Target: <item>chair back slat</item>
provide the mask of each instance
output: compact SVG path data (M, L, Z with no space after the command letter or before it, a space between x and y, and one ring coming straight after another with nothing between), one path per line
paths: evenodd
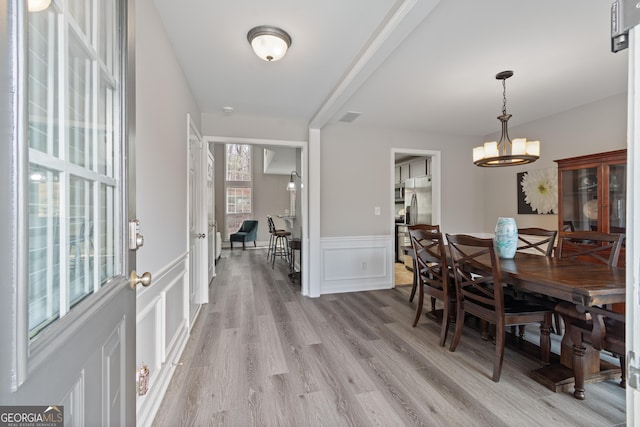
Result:
M594 262L614 266L618 264L619 255L625 236L624 234L616 233L604 233L596 231L584 231L564 232L559 232L558 243L556 250L556 257L563 258L579 259L589 262Z
M418 281L420 286L429 286L448 293L449 268L442 234L438 230L438 228L427 228L419 226L409 226L410 240L414 251L417 271L416 272Z
M529 252L543 255L548 257L552 255L557 234L557 230L547 230L540 228L522 228L518 230L518 241L517 252Z
M502 281L499 260L492 238L487 239L464 235L452 235L446 234L451 261L455 276L456 290L462 297L462 305L466 299L475 303L486 306L490 309L502 312L504 307Z

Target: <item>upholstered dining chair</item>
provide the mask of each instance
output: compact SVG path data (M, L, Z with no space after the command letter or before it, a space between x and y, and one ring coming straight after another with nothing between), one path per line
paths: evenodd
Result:
M242 242L243 250L247 247L245 247L246 242L254 241L254 247L257 246L256 244L258 228L258 220L244 220L240 228L237 232L230 234L230 240L231 250L233 250L233 242Z
M456 328L454 337L449 349L454 352L460 342L466 313L495 325L495 347L492 380L496 382L500 380L504 354L506 326L534 323L540 323L540 346L542 363L548 366L550 358L550 328L553 311L545 307L529 303L524 300L517 300L504 295L500 264L493 239L484 239L466 235L446 235L453 270L455 276L457 311Z
M423 224L415 224L411 226L414 229L419 229L432 232L440 232L440 228L439 225ZM415 274L413 276L412 289L410 295L409 301L412 302L414 298L418 285L417 275ZM416 268L416 264L415 255L413 257L413 265L414 273ZM435 301L436 300L432 299L432 307L435 307Z
M413 327L416 326L422 314L423 303L425 294L430 295L432 302L432 313L435 313L435 300L439 299L443 303L440 339L439 346L444 346L455 303L455 290L453 278L448 267L447 256L442 234L419 226L409 226L410 239L414 253L414 272L418 285L419 298Z

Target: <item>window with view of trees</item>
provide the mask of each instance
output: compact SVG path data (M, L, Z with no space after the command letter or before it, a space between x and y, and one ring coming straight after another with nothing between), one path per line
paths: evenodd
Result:
M251 150L251 146L244 144L225 144L226 172L225 178L226 188L226 234L225 238L228 239L230 234L236 232L239 228L244 220L252 218L252 178L251 167L252 163Z

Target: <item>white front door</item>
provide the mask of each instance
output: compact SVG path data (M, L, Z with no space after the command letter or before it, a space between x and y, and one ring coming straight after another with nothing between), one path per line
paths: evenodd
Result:
M0 214L1 260L0 305L0 400L3 412L34 412L53 422L64 416L64 425L134 425L136 401L135 350L135 292L130 285L130 272L135 269L135 250L128 250L127 221L133 210L134 181L128 179L127 150L134 150L127 140L135 125L130 114L134 107L132 52L127 52L131 3L123 0L56 0L43 11L26 11L27 0L0 0L0 55L2 64L0 126L4 148L0 153L0 183L2 203ZM40 406L32 409L12 408L8 406Z

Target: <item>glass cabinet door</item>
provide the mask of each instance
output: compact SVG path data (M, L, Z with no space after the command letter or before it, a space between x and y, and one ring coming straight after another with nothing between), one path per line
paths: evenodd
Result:
M608 226L609 232L614 233L626 233L626 227L626 164L619 164L615 165L609 165L608 170L608 198L609 196L608 205Z
M561 205L562 219L562 230L567 231L597 231L600 213L598 195L598 170L595 166L590 168L575 169L562 171Z

